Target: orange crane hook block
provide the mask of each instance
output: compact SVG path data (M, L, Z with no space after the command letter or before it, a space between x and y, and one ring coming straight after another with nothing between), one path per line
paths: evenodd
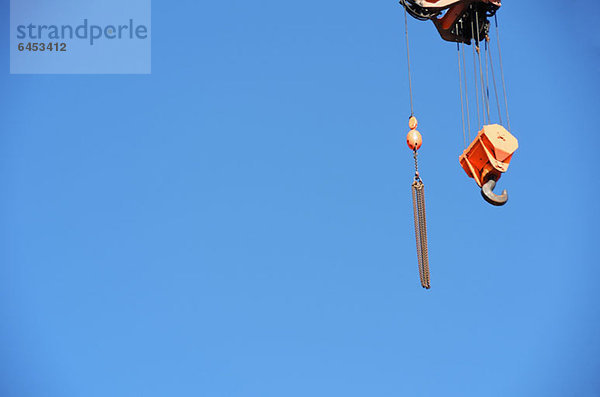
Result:
M501 196L492 193L496 183L503 173L507 171L513 154L518 148L518 140L506 130L503 126L496 124L485 125L474 140L459 158L462 167L470 178L474 178L476 182L482 189L482 195L484 199L492 205L499 206L505 205L509 197L505 189Z

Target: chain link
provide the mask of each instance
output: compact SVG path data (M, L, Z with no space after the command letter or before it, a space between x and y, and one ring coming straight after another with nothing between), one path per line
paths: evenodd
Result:
M418 153L416 149L414 151L415 173L415 181L421 181L420 176L418 168Z

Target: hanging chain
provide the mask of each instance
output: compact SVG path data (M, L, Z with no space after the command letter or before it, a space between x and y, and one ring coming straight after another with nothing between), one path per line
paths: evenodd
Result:
M415 231L417 254L420 279L422 287L426 289L431 289L428 250L427 231L426 218L424 184L420 177L418 169L418 153L414 149L415 171L415 177L412 186L412 191Z
M408 136L407 141L414 153L415 173L412 189L413 205L417 253L420 279L422 287L430 290L430 281L428 251L427 240L427 232L425 210L424 184L420 177L418 165L418 150L421 145L421 138L420 134L416 129L418 124L414 114L411 71L410 64L410 56L408 30L408 22L406 6L404 6L405 26L405 33L407 53L407 58L411 115L409 122L410 131Z
M417 150L414 151L415 163L415 179L412 185L413 209L415 220L415 237L417 245L417 258L419 265L419 276L421 280L421 286L426 289L431 289L431 276L429 272L429 253L427 245L427 218L425 214L425 186L419 174L419 164Z
M415 182L417 181L421 181L419 172L418 167L418 154L417 150L413 150L414 155L415 171L415 179L414 177Z

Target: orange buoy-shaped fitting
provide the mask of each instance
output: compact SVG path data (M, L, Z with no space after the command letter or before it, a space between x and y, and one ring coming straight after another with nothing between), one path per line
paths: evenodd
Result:
M418 121L416 117L415 116L411 116L409 119L409 127L411 130L415 130L416 129L418 125Z
M407 143L409 147L413 150L417 150L421 147L422 143L422 137L420 133L416 129L412 129L407 135Z

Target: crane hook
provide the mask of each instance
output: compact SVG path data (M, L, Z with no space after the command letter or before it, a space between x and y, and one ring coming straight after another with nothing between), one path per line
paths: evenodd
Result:
M489 203L495 206L502 206L506 204L508 200L508 195L506 189L504 189L501 195L496 195L493 191L496 186L497 178L495 175L492 175L488 181L482 186L481 191L482 197Z

